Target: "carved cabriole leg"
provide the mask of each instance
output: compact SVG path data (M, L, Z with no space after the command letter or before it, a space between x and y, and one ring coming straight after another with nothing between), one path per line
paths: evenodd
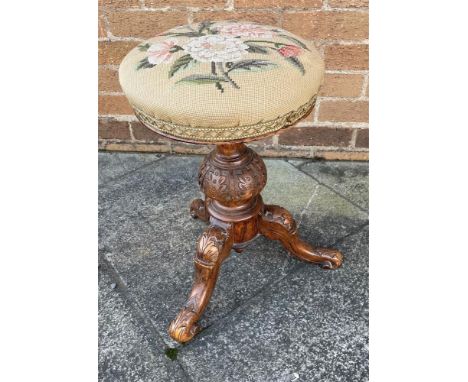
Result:
M305 261L319 264L328 269L336 269L342 264L342 255L338 250L323 248L314 248L299 239L296 233L296 223L288 211L281 207L272 205L264 205L260 194L267 181L266 167L259 155L242 143L220 144L203 160L200 168L198 180L206 200L196 199L192 202L190 212L193 217L211 223L198 240L195 262L195 279L192 290L184 307L169 327L169 333L174 340L182 343L191 340L200 329L197 322L205 309L213 292L221 264L233 249L240 252L260 234L272 240L279 240L291 254Z
M229 255L233 244L231 228L222 228L214 226L209 226L204 232L198 240L196 254L194 259L195 265L195 278L192 289L186 304L169 326L169 333L173 339L179 342L186 342L190 340L199 332L200 328L197 322L205 309L211 297L217 278L221 264L225 258Z
M264 213L259 222L259 231L266 237L273 240L279 240L283 245L291 254L300 259L309 262L319 264L326 269L335 269L341 266L343 257L338 250L326 248L314 248L300 239L297 235L296 230L296 223L289 212L285 209L279 206L273 205L266 205L264 209Z
M190 209L190 213L193 218L195 219L199 219L203 221L208 222L209 220L209 214L206 208L205 203L202 199L194 199L191 203Z

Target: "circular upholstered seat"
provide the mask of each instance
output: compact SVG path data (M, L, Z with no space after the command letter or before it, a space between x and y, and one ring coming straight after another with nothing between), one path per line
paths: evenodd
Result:
M316 96L323 79L324 63L313 44L277 27L261 25L248 22L205 22L198 24L177 27L144 42L129 52L120 65L119 76L121 85L138 118L149 128L169 137L191 142L214 143L246 140L270 134L297 121L308 113L314 105Z

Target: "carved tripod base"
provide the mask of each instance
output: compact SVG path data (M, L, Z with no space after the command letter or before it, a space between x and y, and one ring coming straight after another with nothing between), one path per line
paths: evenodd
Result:
M342 263L342 255L338 250L326 248L314 248L300 239L296 232L296 222L286 209L275 205L264 205L260 193L266 184L267 177L264 162L255 152L242 143L220 145L206 157L201 166L199 174L199 184L205 195L205 201L196 198L191 205L190 212L193 217L210 223L198 240L194 259L195 267L195 280L186 304L169 326L169 333L174 340L183 343L192 339L201 329L197 323L211 298L222 262L228 257L232 249L241 252L247 244L260 234L272 240L277 240L294 256L304 261L317 264L326 269L337 269Z

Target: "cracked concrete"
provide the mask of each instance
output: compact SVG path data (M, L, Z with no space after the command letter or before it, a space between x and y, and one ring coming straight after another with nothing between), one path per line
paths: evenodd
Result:
M192 284L193 268L192 258L196 239L205 227L204 223L190 218L188 207L192 199L200 196L196 177L202 157L147 154L99 153L99 258L99 381L364 381L368 379L368 224L368 163L348 162L334 162L267 160L268 184L262 194L265 202L284 206L301 222L299 234L313 245L335 246L343 251L345 258L342 268L335 271L325 271L316 266L303 263L289 256L278 243L260 237L241 254L233 253L223 264L215 291L201 322L205 329L191 342L183 346L174 342L167 334L167 326L183 304ZM170 360L164 353L169 347L177 350L176 360Z

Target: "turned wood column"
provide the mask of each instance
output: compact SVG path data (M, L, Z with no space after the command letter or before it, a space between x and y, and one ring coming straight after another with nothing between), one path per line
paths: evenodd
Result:
M242 143L220 145L206 157L201 165L199 175L199 184L205 196L205 208L211 224L223 227L230 225L232 230L234 245L241 244L254 238L258 233L258 220L263 208L263 202L260 193L266 184L267 178L266 168L262 159L251 149Z

